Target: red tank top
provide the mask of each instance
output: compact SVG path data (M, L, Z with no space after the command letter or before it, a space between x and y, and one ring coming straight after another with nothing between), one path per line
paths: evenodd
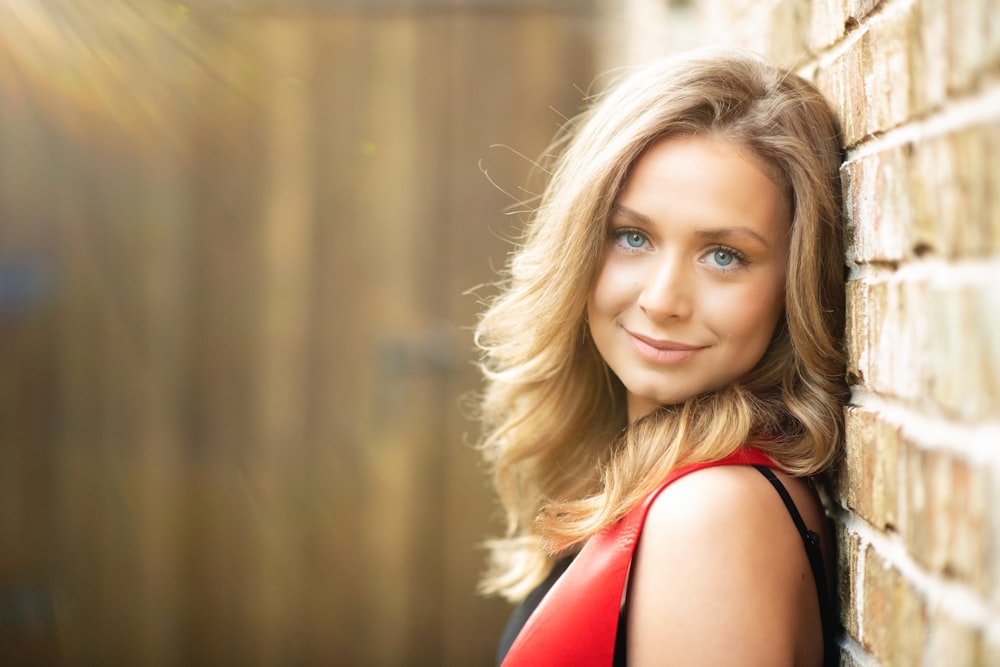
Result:
M773 468L777 466L764 452L746 446L721 460L684 466L671 472L659 487L618 522L593 535L563 574L544 597L518 634L502 663L502 667L607 667L613 663L619 614L627 574L645 519L652 504L661 491L674 481L696 470L723 465L763 465Z

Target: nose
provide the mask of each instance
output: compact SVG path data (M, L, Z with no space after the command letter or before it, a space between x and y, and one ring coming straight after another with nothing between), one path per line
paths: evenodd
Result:
M687 266L680 258L665 256L649 266L638 300L639 307L652 320L686 319L691 315L693 306L693 277L690 273L691 267Z

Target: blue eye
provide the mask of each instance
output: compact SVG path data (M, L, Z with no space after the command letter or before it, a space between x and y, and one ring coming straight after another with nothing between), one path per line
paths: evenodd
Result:
M734 263L735 257L733 253L720 249L712 252L712 257L716 264L721 267L726 267Z
M633 231L625 233L624 237L627 245L632 248L640 248L645 244L645 240L642 234Z
M716 269L729 271L746 267L750 263L747 257L740 252L732 248L724 246L717 246L707 253L705 261L712 267Z
M620 229L612 232L612 236L614 243L626 250L636 250L643 249L648 243L646 235L640 231L632 229Z

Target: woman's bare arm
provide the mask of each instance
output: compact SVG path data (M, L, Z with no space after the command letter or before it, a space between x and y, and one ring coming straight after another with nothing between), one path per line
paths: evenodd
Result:
M803 543L778 495L758 471L745 465L703 469L679 479L664 490L650 509L631 572L628 593L628 654L630 667L673 665L698 666L734 665L779 667L783 665L822 664L822 637L814 583Z

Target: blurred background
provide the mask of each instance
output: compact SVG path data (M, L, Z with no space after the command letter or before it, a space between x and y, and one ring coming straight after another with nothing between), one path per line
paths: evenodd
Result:
M468 404L478 382L470 330L480 306L470 289L495 279L538 182L531 167L565 119L579 111L599 72L642 58L622 36L656 24L676 31L657 42L665 51L694 43L687 1L662 2L677 20L648 22L611 2L576 0L125 0L8 0L0 5L0 665L489 665L508 606L474 594L484 555L478 544L499 529L498 511L474 446L479 435Z

